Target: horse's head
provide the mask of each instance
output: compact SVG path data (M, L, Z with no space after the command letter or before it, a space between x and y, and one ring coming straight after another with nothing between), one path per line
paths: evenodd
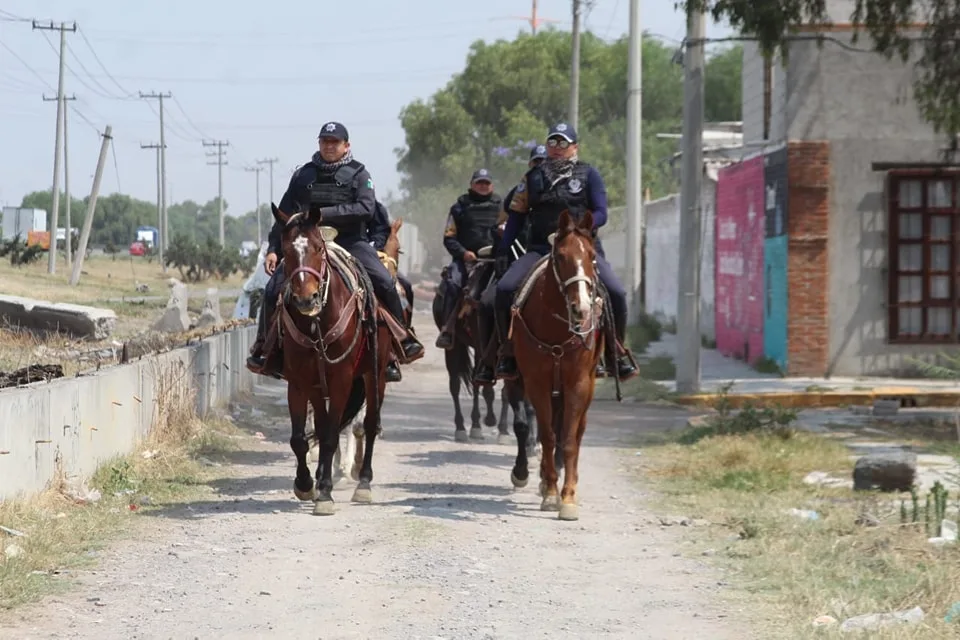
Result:
M553 240L552 257L552 269L557 282L565 299L567 308L567 318L571 331L579 335L585 335L596 329L595 299L597 294L597 278L596 253L592 231L593 225L593 215L588 210L578 223L566 210L561 214L558 224L558 230Z
M402 252L398 233L403 223L402 218L398 218L390 224L390 232L386 241L384 247L381 257L381 261L390 273L392 277L396 278L398 269L398 264L399 256Z
M311 213L285 214L272 204L273 216L284 225L282 240L282 247L286 285L284 296L284 303L292 303L292 307L301 314L308 316L317 316L322 310L329 281L327 267L326 247L325 240L321 232L319 214Z

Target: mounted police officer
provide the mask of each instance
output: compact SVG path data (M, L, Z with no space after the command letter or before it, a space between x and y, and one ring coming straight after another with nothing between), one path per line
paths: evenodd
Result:
M348 131L340 122L329 122L323 126L319 135L319 151L314 154L311 161L295 172L279 205L281 211L288 214L301 211L319 210L323 224L338 230L337 242L361 263L371 279L375 294L383 306L403 325L401 301L388 272L367 240L367 225L376 207L376 198L371 177L363 164L354 159L350 148ZM276 371L268 370L262 353L266 323L272 318L283 282L283 270L277 268L282 246L283 225L278 220L270 231L265 270L272 277L265 290L265 301L257 338L248 361L248 367L265 375L277 375ZM411 361L423 356L423 347L409 332L401 343L406 358ZM395 363L389 363L387 372L388 380L400 380L400 371Z
M367 229L369 241L377 252L383 252L387 241L391 232L391 222L388 210L380 201L377 201L375 210ZM404 290L407 301L412 311L414 302L412 285L408 279L398 271L396 277Z
M548 236L557 231L560 214L566 209L578 220L588 210L592 211L596 231L607 222L607 200L604 182L596 168L579 161L576 130L569 124L559 123L551 128L547 137L548 159L528 172L516 190L510 206L509 217L498 251L496 266L498 274L502 274L497 286L495 305L497 325L502 351L496 372L497 377L511 378L517 375L516 361L513 355L512 346L506 336L510 323L510 309L514 296L522 281L540 258L550 252ZM627 309L625 289L606 260L600 240L595 240L597 275L609 293L617 340L623 345L625 338ZM510 266L508 252L523 224L525 218L529 219L529 245L526 253ZM637 371L628 353L624 351L616 356L615 373L621 379L632 377Z
M495 298L495 286L491 283L481 295L478 315L479 343L483 348L490 344L495 332L494 302ZM504 198L502 211L499 216L493 239L495 243L499 244L508 216L509 209L518 185L512 188ZM479 358L474 378L474 382L481 385L491 385L495 383L494 369ZM540 165L547 157L547 147L543 145L536 145L530 152L528 163L528 170ZM526 244L527 224L519 235L522 244Z
M450 349L453 345L452 316L455 312L460 293L465 283L467 266L477 261L477 252L482 248L493 244L492 231L496 226L502 200L494 191L493 181L487 169L479 169L473 174L468 191L459 197L450 209L444 234L444 246L453 258L447 269L447 274L443 284L443 313L444 323L435 345L441 349Z

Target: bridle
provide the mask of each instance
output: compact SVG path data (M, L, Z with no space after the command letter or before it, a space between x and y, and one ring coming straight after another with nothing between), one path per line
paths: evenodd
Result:
M597 287L596 275L592 278L582 273L578 273L564 281L557 270L557 238L555 238L550 252L550 264L555 282L561 295L566 302L566 319L553 312L553 317L561 321L566 321L569 332L581 339L586 347L586 339L597 330L599 323L597 306L595 302ZM591 302L590 307L591 311L588 324L584 326L574 322L571 312L571 306L567 298L567 290L570 286L579 283L585 283L588 289L588 296ZM592 262L596 274L596 258Z
M320 297L319 309L322 310L325 306L329 297L330 275L328 265L327 250L326 243L321 235L320 240L321 249L320 253L323 258L321 261L320 271L308 266L300 264L289 276L285 285L284 296L284 302L286 303L292 290L292 284L296 276L300 274L305 274L313 277L317 279L319 285Z

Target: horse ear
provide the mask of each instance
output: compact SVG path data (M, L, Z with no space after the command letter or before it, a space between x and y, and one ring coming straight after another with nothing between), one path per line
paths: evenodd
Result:
M558 235L564 235L572 232L575 228L574 221L568 210L565 209L560 215L558 222Z
M592 212L593 211L587 210L581 219L579 223L578 227L588 232L592 232L594 224L594 220Z
M402 226L403 222L403 218L397 218L392 224L394 231L399 231L399 230Z
M271 208L274 218L282 224L286 225L291 216L282 212L275 203L271 202Z

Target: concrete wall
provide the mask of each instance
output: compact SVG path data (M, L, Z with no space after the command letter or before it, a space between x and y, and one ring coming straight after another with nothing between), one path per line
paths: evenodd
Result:
M239 393L252 390L254 377L245 367L245 360L255 335L255 327L245 327L209 337L197 345L146 358L139 362L113 367L85 376L0 391L0 501L41 491L62 471L68 477L88 477L103 462L114 456L131 452L150 431L154 423L158 401L172 396L194 393L197 412L202 416L213 408L224 404Z
M788 214L787 148L782 148L764 155L765 211L764 273L764 355L776 361L783 371L787 371L788 359L788 312L789 308L788 289L788 245L787 230Z
M400 272L406 274L422 272L425 255L424 245L421 241L418 226L405 220L398 233L402 252L398 261L398 268Z
M756 42L743 42L743 67L741 83L742 97L743 140L749 151L763 141L764 89L764 60ZM771 116L767 142L781 143L787 138L787 128L785 113L785 107L787 96L787 71L780 56L775 56L771 64Z
M645 204L644 213L646 228L646 272L644 309L667 322L675 321L677 315L679 255L679 228L680 224L679 195L675 194ZM700 271L701 286L700 309L700 333L711 341L715 340L715 322L714 251L716 183L705 177L701 197L702 213Z
M906 359L940 352L943 348L887 344L887 210L885 200L885 175L871 170L872 161L909 162L940 160L938 151L945 143L921 117L912 96L913 64L885 59L881 56L846 50L836 43L826 42L820 50L814 43L796 42L791 47L788 71L789 84L786 116L790 140L830 142L830 209L828 231L827 270L829 274L829 352L826 372L837 375L884 374L902 367ZM849 3L832 3L831 12L838 21L847 21ZM833 37L850 39L849 34L833 33Z

